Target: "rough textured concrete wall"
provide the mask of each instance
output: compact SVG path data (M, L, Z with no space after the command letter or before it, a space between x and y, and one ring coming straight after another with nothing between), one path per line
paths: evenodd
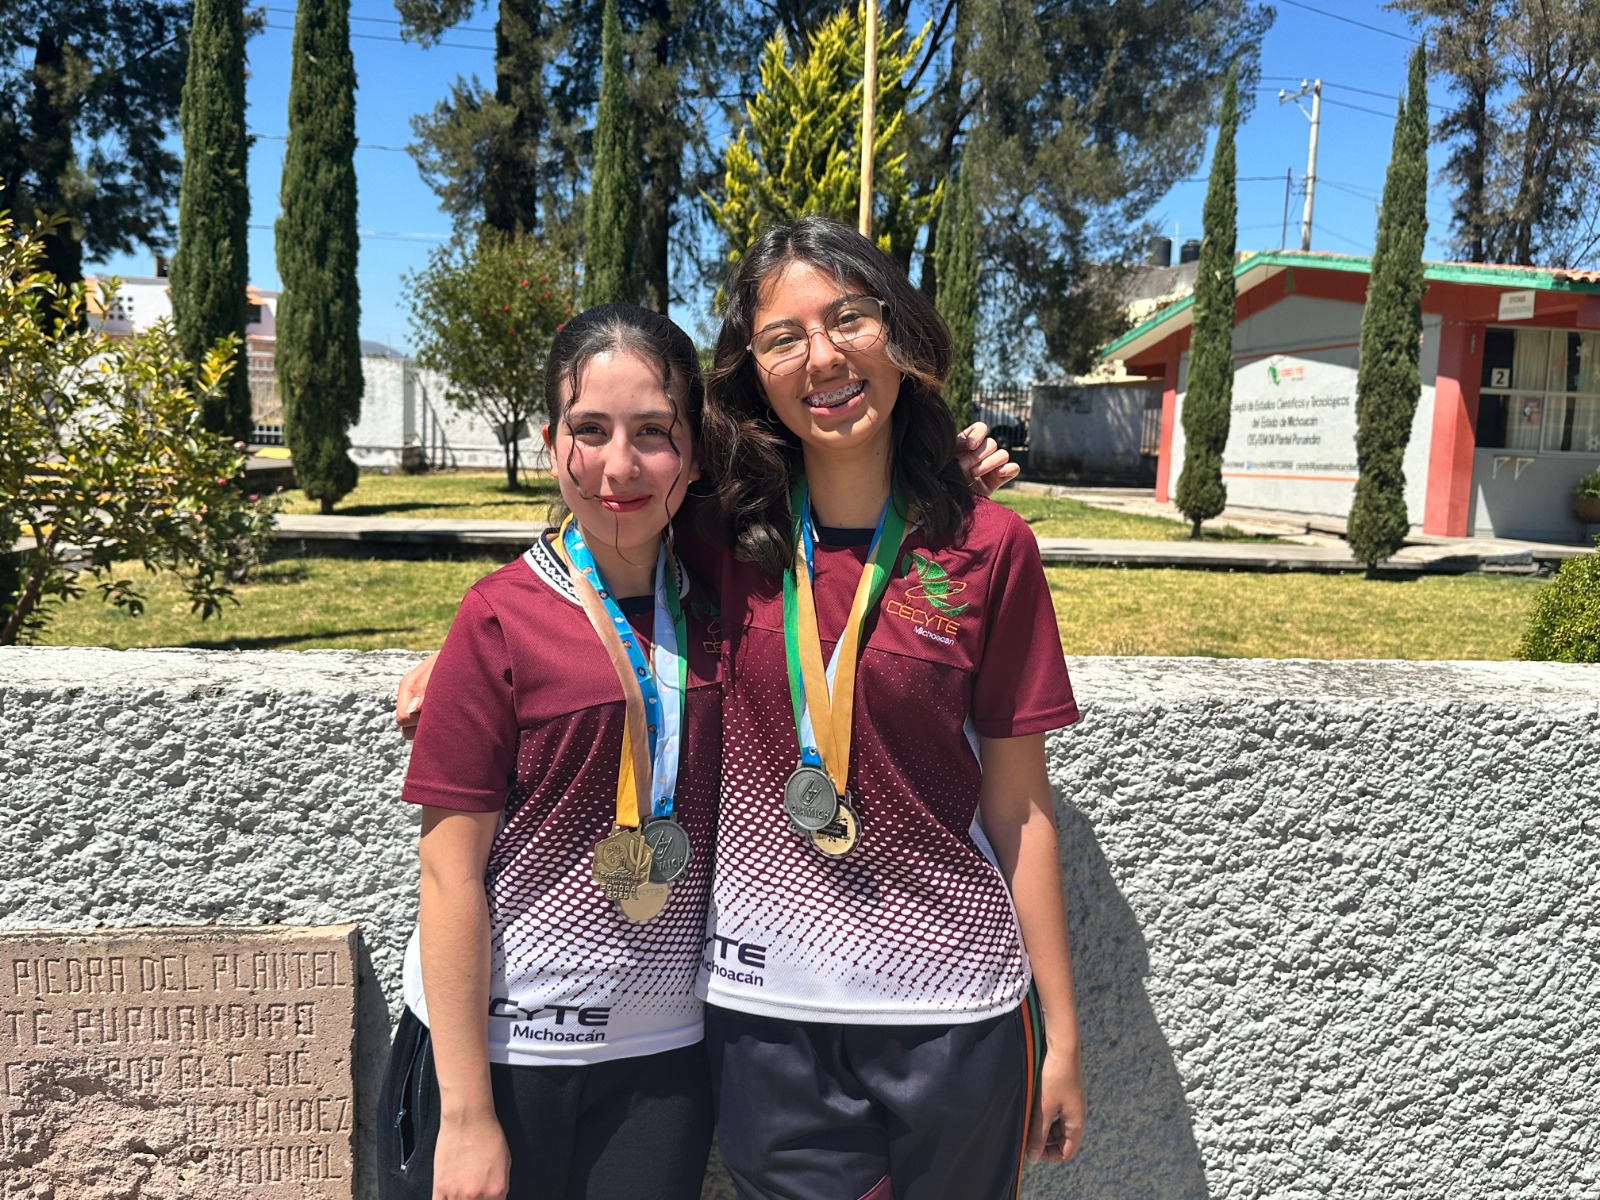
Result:
M1593 668L1529 664L1285 663L1139 659L1074 661L1085 721L1050 741L1050 774L1058 789L1092 1124L1077 1161L1028 1173L1028 1197L1592 1196L1600 1193L1600 953L1600 853L1592 767L1600 758L1600 677ZM359 922L390 1001L414 904L414 816L395 802L405 751L388 726L388 695L411 655L7 650L0 654L0 915L6 928L183 922Z

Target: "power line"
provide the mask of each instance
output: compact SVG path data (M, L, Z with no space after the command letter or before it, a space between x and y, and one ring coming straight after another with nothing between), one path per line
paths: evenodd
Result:
M1323 176L1318 180L1325 185L1363 199L1375 202L1379 200L1379 194L1368 189L1356 187L1338 182Z
M1282 177L1277 175L1245 176L1236 177L1235 183L1252 182L1261 182L1265 181L1280 182ZM1209 176L1195 176L1177 179L1172 182L1175 184L1198 183L1209 182Z
M372 238L381 240L443 242L450 240L451 235L420 232L398 232L367 229L358 229L358 235L364 238ZM266 223L249 223L248 229L271 232L275 230L275 225Z
M1399 98L1399 93L1392 94L1374 90L1330 82L1325 80L1324 86L1383 99L1395 100ZM1429 101L1428 107L1441 111L1448 111L1448 106Z
M363 150L373 150L406 153L410 153L409 148L402 146L395 146L364 142L358 140L356 148ZM287 135L281 134L272 134L256 133L251 135L256 138L266 140L287 141Z
M1355 19L1342 14L1319 8L1299 0L1281 0L1279 1L1294 7L1401 40L1413 45L1419 44L1419 39Z
M1398 99L1401 93L1398 91L1391 93L1323 80L1323 86L1356 93L1382 99ZM1264 76L1259 77L1264 81L1287 82L1302 82L1304 77L1298 76ZM1448 111L1448 106L1429 101L1429 107L1441 111ZM1272 91L1267 87L1258 87L1258 91Z
M352 33L348 35L353 39L378 41L411 45L417 45L397 36L373 34ZM441 41L430 44L434 46L474 50L491 54L495 52L495 47ZM280 31L293 32L293 26L264 22L264 28Z
M1362 242L1348 237L1324 225L1319 227L1319 233L1330 235L1370 255L1372 248L1371 241Z
M397 18L389 17L358 16L351 14L350 20L394 26L402 26L404 22ZM452 26L455 30L460 32L479 33L493 35L496 31L490 28L461 26ZM289 8L269 6L262 6L264 11L278 13L293 16L297 11L293 8Z
M1396 119L1396 114L1373 109L1330 98L1325 97L1324 102L1334 106L1364 113L1392 121Z

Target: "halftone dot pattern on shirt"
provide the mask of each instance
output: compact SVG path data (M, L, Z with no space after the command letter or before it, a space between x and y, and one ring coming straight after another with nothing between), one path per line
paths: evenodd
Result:
M973 1020L1014 1007L1026 991L1028 974L1014 909L1003 879L971 836L982 774L965 730L969 719L991 736L1022 735L1070 723L1076 714L1034 540L1025 527L981 506L966 537L953 546L930 550L913 531L903 553L917 551L946 571L943 596L957 595L961 604L929 605L916 570L897 570L869 627L857 682L850 785L864 833L856 853L842 860L826 859L790 831L780 806L781 787L800 755L788 692L779 589L749 567L733 565L723 572L724 621L729 630L729 681L724 690L726 743L713 906L715 936L764 947L765 968L757 982L702 966L701 985L712 1003L791 1019L897 1022ZM864 553L858 547L818 546L815 589L825 655L843 626Z
M625 707L609 660L548 545L541 543L521 559L476 584L458 615L434 672L406 786L406 800L449 807L504 812L485 871L491 926L491 994L549 1020L551 1006L610 1008L602 1042L535 1041L515 1034L512 1020L490 1018L491 1057L498 1061L590 1062L667 1049L698 1040L701 1008L693 987L704 939L711 867L712 815L720 775L721 717L718 650L703 616L689 616L689 689L675 811L693 852L662 913L644 925L626 920L592 880L593 846L613 829ZM425 1008L418 979L408 968L407 1003ZM633 623L647 649L652 620L646 615Z

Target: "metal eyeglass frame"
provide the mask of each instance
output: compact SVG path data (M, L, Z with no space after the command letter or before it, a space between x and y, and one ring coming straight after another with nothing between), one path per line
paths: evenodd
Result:
M829 304L823 324L809 329L792 322L793 327L801 329L805 337L805 350L790 360L786 360L782 369L775 370L762 364L754 348L754 338L746 345L746 351L769 375L781 377L797 372L809 361L810 349L815 333L821 331L839 353L856 353L871 349L885 339L887 330L887 314L891 305L875 296L863 295L843 297ZM837 307L869 299L880 306L880 331L878 337L868 344L860 346L842 346L834 339L827 326L827 319Z

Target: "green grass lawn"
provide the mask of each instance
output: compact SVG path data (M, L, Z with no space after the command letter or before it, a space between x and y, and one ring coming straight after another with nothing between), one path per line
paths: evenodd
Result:
M1061 567L1047 569L1064 647L1069 655L1187 655L1263 657L1504 659L1512 657L1540 582L1514 577L1426 577L1410 582L1370 581L1358 576L1225 573L1174 570ZM222 618L203 623L191 616L182 593L170 577L149 581L147 613L133 619L101 603L96 593L61 608L45 633L46 644L130 647L171 646L254 649L375 648L437 648L466 587L498 564L492 561L414 562L306 558L280 560L262 568Z
M387 474L363 471L356 489L336 506L336 515L428 519L519 520L545 522L549 505L557 491L553 477L544 473L527 473L524 488L514 492L506 487L504 471L442 471L410 476L397 471ZM293 514L319 514L319 502L308 500L302 492L285 490L281 511Z
M1264 574L1167 569L1046 568L1067 655L1163 655L1279 658L1513 659L1541 581L1511 576L1426 576L1408 581L1370 580L1358 575Z
M1180 521L1095 507L1076 500L1007 488L1001 491L994 499L1016 511L1029 525L1037 537L1067 537L1089 539L1188 540L1191 526ZM1282 539L1245 533L1231 526L1204 527L1202 540L1278 544Z
M438 519L447 518L546 521L548 504L557 490L549 474L529 474L525 489L515 493L506 488L503 472L461 471L415 474L363 472L357 489L336 507L338 515ZM1180 540L1189 537L1189 525L1179 521L1096 508L1074 500L1006 489L996 499L1019 513L1038 536L1151 540ZM313 514L320 511L318 503L307 500L301 492L284 492L284 513ZM1225 526L1205 531L1206 539L1271 543L1274 539L1250 535Z

